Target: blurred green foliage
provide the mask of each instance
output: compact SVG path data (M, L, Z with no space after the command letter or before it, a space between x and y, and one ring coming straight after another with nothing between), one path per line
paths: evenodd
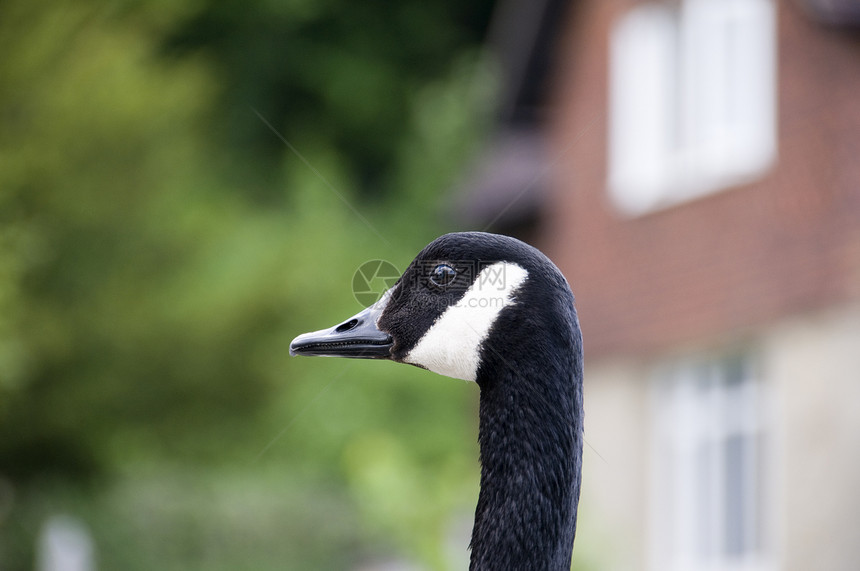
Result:
M365 562L401 556L431 569L451 565L446 539L460 514L468 518L477 496L475 388L393 363L289 359L287 345L295 334L333 324L360 309L349 291L353 272L364 260L385 258L402 269L425 243L448 228L436 214L487 120L494 81L478 49L492 3L410 0L393 4L295 0L193 1L8 0L0 5L0 251L0 569L32 569L38 528L51 513L74 513L90 526L102 569L344 569Z

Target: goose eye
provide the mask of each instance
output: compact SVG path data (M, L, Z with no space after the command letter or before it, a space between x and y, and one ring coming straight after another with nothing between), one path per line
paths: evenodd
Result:
M439 264L431 271L430 280L435 286L444 287L451 283L456 276L456 271L450 266L446 264Z

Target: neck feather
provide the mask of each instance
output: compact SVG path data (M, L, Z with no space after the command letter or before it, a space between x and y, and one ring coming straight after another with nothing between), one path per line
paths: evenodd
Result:
M570 337L562 336L551 345L536 345L534 338L525 341L518 351L504 355L486 351L478 379L481 388L479 438L481 461L481 486L472 537L471 570L552 570L569 569L574 538L580 485L582 449L582 363L578 327Z

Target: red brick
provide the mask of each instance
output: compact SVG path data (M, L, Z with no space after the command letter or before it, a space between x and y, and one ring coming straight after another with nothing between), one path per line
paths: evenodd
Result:
M546 125L553 157L559 157L553 171L546 213L547 224L541 245L565 272L576 294L589 356L617 353L644 353L684 344L734 336L777 319L860 297L860 38L811 21L791 2L778 2L778 160L771 170L754 182L636 218L623 217L612 209L606 190L608 32L611 24L632 2L590 0L573 10L557 63L552 100L556 111Z

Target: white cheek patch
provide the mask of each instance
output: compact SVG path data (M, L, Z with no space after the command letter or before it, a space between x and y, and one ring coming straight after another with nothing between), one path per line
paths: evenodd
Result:
M528 272L517 264L498 262L483 269L460 301L446 309L403 360L440 374L469 381L475 381L479 362L481 345L501 311L512 303L513 294L528 277Z

